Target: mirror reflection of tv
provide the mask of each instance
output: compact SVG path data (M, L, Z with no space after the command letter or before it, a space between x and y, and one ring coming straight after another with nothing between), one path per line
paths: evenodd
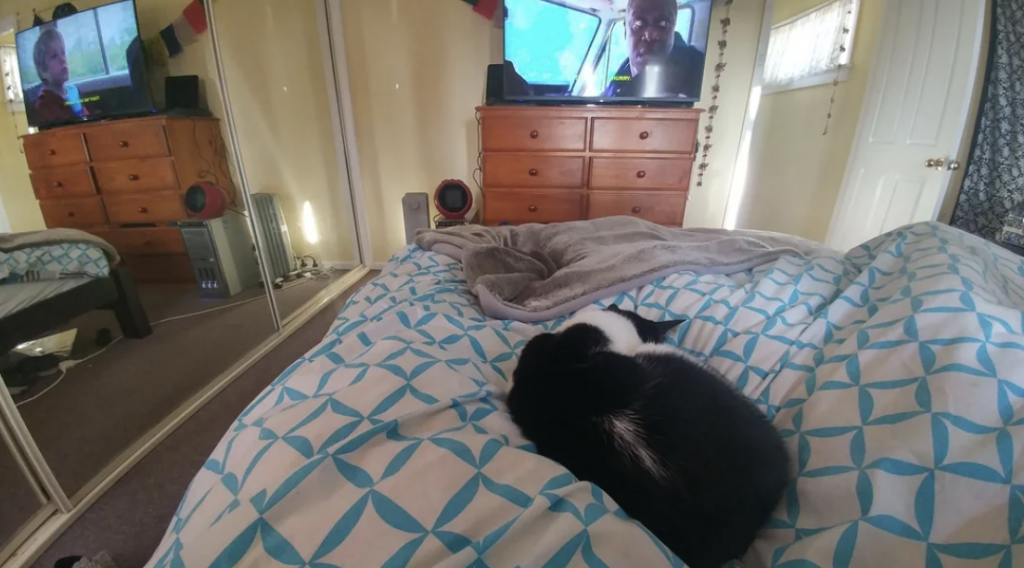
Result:
M16 36L17 51L28 124L43 129L95 120L150 114L155 111L148 81L134 0L123 0L87 10L20 32Z
M505 58L504 97L507 102L528 101L553 103L648 103L690 105L700 99L708 46L712 0L505 0L504 48Z

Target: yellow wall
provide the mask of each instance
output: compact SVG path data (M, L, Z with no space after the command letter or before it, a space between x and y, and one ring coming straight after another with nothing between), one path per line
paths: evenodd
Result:
M474 109L482 103L487 64L501 61L501 34L491 23L472 11L467 4L454 0L342 0L345 45L363 187L366 196L374 263L384 262L405 243L401 197L410 191L432 193L440 181L451 177L470 182L477 158L477 125Z
M694 168L684 226L719 228L723 225L741 134L746 112L764 12L764 0L744 0L733 3L730 14L731 26L728 33L725 60L727 66L721 80L720 109L715 119L707 170L703 187L696 187L697 172ZM701 102L696 106L706 109L711 103L711 89L714 79L714 67L717 62L717 45L721 35L720 21L724 15L724 6L716 2L712 15L709 39L709 50ZM700 131L703 144L703 127L708 119L702 118Z
M27 166L18 136L23 135L28 131L24 112L9 113L4 103L0 103L0 195L13 233L45 229L45 225L31 186ZM0 35L0 44L14 45L14 37L13 33Z
M478 137L474 108L482 103L487 64L502 61L502 32L458 0L342 0L346 51L363 185L367 198L374 262L383 262L405 244L401 197L408 192L432 192L441 180L454 177L469 181L476 166ZM703 188L692 187L685 226L721 226L749 89L763 12L763 0L746 0L733 4L727 61L729 66L722 80L721 110L716 121L710 165ZM701 107L709 105L717 47L711 47ZM717 46L723 7L715 6L709 44Z
M862 0L848 80L840 83L827 136L822 136L832 90L831 84L769 94L762 97L753 136L747 190L739 213L737 227L783 232L821 241L825 239L851 151L880 30L883 0ZM819 0L777 0L773 21L780 22L823 2Z

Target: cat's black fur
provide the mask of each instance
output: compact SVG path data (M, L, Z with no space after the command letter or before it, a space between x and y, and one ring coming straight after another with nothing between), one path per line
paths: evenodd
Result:
M789 457L778 432L761 412L717 372L686 357L665 353L626 355L609 351L612 341L599 326L576 323L555 334L546 333L533 338L522 351L508 402L514 421L541 454L562 464L581 480L593 482L611 496L625 512L643 524L691 568L712 568L743 555L782 497L789 480ZM628 319L644 343L660 343L677 322L654 323L613 306L612 310ZM637 427L627 430L639 438L657 467L624 449L630 447L614 441L616 429L608 427L616 417L625 417Z

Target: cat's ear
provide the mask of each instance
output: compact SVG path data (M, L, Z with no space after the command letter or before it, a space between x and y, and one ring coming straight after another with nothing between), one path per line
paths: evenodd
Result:
M617 313L624 313L622 309L617 306L617 304L612 304L610 307L606 308L608 312L609 311Z
M688 318L683 320L672 320L661 322L653 322L657 335L657 340L662 341L672 330L688 321Z

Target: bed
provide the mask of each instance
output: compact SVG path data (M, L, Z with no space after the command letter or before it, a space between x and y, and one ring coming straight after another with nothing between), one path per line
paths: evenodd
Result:
M788 256L741 273L712 276L682 272L597 303L635 308L651 319L691 317L669 340L718 368L763 409L785 437L794 458L793 482L777 512L743 560L743 565L785 568L907 566L1021 566L1024 558L1024 263L1020 257L941 224L920 224L894 231L845 254L827 253L804 259ZM394 257L378 278L352 297L323 341L289 368L243 411L191 484L149 566L261 566L362 567L421 566L558 567L681 566L680 562L597 487L576 481L563 467L535 454L508 417L504 399L519 350L536 332L557 328L561 320L530 324L484 318L455 260L412 247Z
M0 354L7 353L18 345L60 327L77 317L95 309L108 309L114 312L124 335L131 338L142 338L151 334L151 328L141 303L133 280L127 268L117 265L118 259L116 252L110 245L88 234L67 229L0 235Z

